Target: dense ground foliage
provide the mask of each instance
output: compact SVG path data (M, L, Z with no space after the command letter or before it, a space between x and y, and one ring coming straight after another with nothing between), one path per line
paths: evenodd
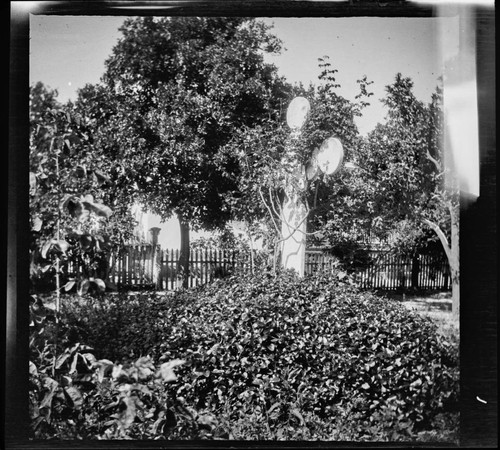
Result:
M38 437L54 437L64 422L64 431L74 438L192 439L201 438L231 439L375 440L456 440L458 415L458 343L454 337L440 335L432 321L407 310L393 301L360 292L345 279L317 276L300 280L287 272L275 277L264 273L257 276L233 276L198 289L167 293L115 294L100 298L66 298L57 333L46 328L41 335L57 337L57 357L33 352L33 403L38 403L39 419L33 426ZM50 402L61 396L59 410ZM47 387L47 377L59 384ZM46 412L51 406L52 416L47 421ZM42 341L32 347L43 348Z

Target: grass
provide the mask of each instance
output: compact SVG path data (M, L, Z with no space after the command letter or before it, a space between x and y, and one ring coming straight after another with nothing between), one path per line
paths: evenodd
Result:
M409 296L402 300L402 304L409 309L417 311L420 315L431 318L438 326L438 332L446 336L455 336L458 340L459 334L459 319L453 316L451 308L451 294L439 298L435 295L421 296L422 295Z

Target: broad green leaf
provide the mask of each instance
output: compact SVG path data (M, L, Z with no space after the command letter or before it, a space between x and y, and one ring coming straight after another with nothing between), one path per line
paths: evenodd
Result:
M97 178L97 181L101 184L103 184L107 182L110 182L110 178L102 172L98 170L95 170L94 172Z
M106 286L103 280L98 278L96 278L92 280L96 285L100 293L101 292L105 292L106 288Z
M119 424L121 428L126 430L131 426L135 419L137 412L136 404L135 402L135 398L127 396L122 398L122 404L125 407L119 412L117 417L119 421Z
M37 181L36 174L32 172L30 172L29 175L29 180L30 186L29 191L30 195L35 195L35 194L37 190Z
M87 367L92 368L95 364L97 361L96 357L91 353L82 353L81 355L83 358L87 366Z
M90 281L87 279L85 279L81 281L78 290L79 295L82 295L87 293L90 286Z
M97 373L99 382L102 382L107 373L111 372L112 368L114 367L114 363L108 360L104 359L97 361L95 364L98 369Z
M181 365L185 363L185 360L176 359L171 361L164 363L160 366L160 375L164 382L168 382L175 381L177 378L174 372L173 371L174 368Z
M77 218L81 218L84 213L84 208L82 203L78 197L69 195L61 203L61 209L63 210L67 209L67 210L71 217Z
M68 281L63 287L66 292L70 291L76 284L76 281L72 280L74 281Z
M302 415L298 409L294 408L290 410L291 414L298 418L301 424L304 424L305 422L305 421Z
M82 203L88 210L93 212L99 216L104 217L109 219L113 213L113 211L108 207L102 204L97 203L93 203L92 201L87 200L83 200Z
M35 376L39 375L38 374L38 371L36 365L31 361L29 361L29 374Z
M58 369L62 367L62 366L65 362L70 356L71 355L67 352L66 352L62 354L56 359L55 366L55 368Z
M47 265L42 265L40 268L40 270L44 273L48 271L52 266L52 264L45 264Z
M274 403L268 410L267 413L270 414L276 409L280 407L280 403L278 402Z
M42 248L41 253L42 258L46 259L47 257L48 252L50 249L52 245L52 240L50 240L45 243Z
M77 369L78 359L80 355L81 354L77 353L75 355L74 353L73 361L72 361L70 369L68 373L71 374L76 373L77 371Z
M92 236L88 234L84 234L79 238L80 244L83 250L87 250L91 248L93 241L94 241Z
M63 389L65 393L72 403L73 407L78 410L82 407L84 399L83 398L79 390L74 386L70 386Z
M39 216L35 216L32 221L32 231L38 232L41 230L43 223Z
M53 398L59 385L59 383L52 378L45 376L42 382L42 385L47 391L43 399L39 405L40 410L41 409L45 407L50 407Z
M86 165L77 165L75 169L75 173L77 177L82 178L86 177L87 175L87 170L85 166Z
M112 291L117 291L118 289L117 285L111 281L107 280L103 281L105 282L106 288Z

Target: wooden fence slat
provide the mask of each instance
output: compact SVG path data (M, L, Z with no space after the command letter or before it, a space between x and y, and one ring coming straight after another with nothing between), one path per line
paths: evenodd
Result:
M123 272L123 252L121 248L120 251L118 253L117 270L118 268L117 277L117 286L119 286L123 284L122 276Z
M170 259L169 261L170 255L170 249L169 251L168 249L164 251L165 259L165 263L163 275L165 284L165 290L169 290L169 285L170 271ZM171 285L170 289L172 289Z
M195 278L194 282L196 287L199 283L199 277L201 273L200 271L199 256L199 251L200 250L196 249L195 254Z
M117 271L116 278L117 286L119 286L123 284L122 277L122 265L123 253L120 248L120 250L118 252L117 267Z
M130 285L130 259L131 261L130 255L132 251L132 249L131 247L127 249L127 253L125 263L125 284Z
M200 251L200 282L202 285L205 284L206 269L205 266L206 254L206 250L204 251Z
M421 278L419 284L423 287L421 288L426 289L429 283L429 275L430 273L428 265L428 261L429 261L425 254L424 256L421 256L421 265L420 270Z
M189 255L189 264L188 266L191 273L191 275L188 279L188 285L189 287L193 287L193 275L195 275L195 273L192 268L193 262L194 254L193 250L190 250ZM189 267L190 266L192 267Z
M166 289L168 290L172 290L173 288L172 278L173 272L172 266L173 264L173 250L167 250L167 256L166 277ZM169 288L169 284L170 282L170 286Z
M173 257L173 250L167 248L166 253L166 262L164 275L165 281L165 289L168 290L172 290L173 288L171 282L172 272L171 268ZM170 287L169 285L170 282Z

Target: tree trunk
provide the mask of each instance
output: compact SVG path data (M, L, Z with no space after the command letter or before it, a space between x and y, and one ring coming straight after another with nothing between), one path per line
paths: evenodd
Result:
M189 267L190 245L190 232L189 223L183 220L182 216L178 215L178 217L180 228L180 253L177 268L180 275L180 283L183 288L187 288L189 280Z
M438 225L424 218L424 222L434 230L438 236L446 253L450 269L452 293L452 312L454 317L458 319L460 312L460 285L459 254L459 208L458 204L450 204L449 209L451 217L451 241L449 244L445 235Z
M451 249L449 261L450 265L450 271L452 291L452 308L453 316L458 319L460 314L460 272L459 249L459 209L457 205L456 207L450 206L451 218Z
M253 237L249 227L248 222L245 222L246 228L247 238L248 236L250 247L250 272L252 276L254 273L254 252Z

